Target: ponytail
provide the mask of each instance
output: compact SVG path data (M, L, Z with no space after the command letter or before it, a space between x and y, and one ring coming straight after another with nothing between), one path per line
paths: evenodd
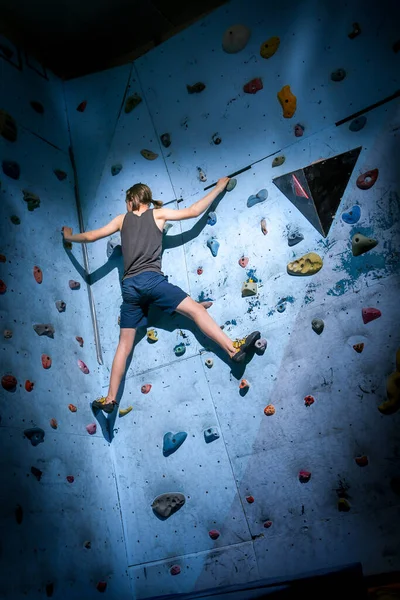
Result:
M141 204L148 205L153 204L154 208L157 209L161 208L164 202L152 199L152 193L150 188L146 184L138 183L129 188L126 192L126 202L132 203L132 210L138 210Z
M159 209L163 206L163 202L161 201L152 199L151 201L154 207L154 209Z

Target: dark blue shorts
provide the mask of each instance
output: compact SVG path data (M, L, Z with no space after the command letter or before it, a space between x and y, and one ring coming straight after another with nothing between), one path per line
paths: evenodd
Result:
M124 279L122 283L122 290L123 302L121 306L120 328L135 328L147 326L147 318L150 305L154 305L170 314L174 313L177 307L188 295L180 288L168 282L168 277L156 272L146 271L135 276Z

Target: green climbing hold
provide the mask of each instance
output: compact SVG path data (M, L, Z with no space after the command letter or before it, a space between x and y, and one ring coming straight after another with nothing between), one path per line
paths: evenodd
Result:
M282 165L285 161L285 156L281 155L276 157L275 157L272 162L272 167L278 167Z
M136 93L133 94L126 99L125 108L125 113L129 113L135 108L142 102L142 98Z
M11 222L15 225L20 225L21 221L19 217L15 215L12 215L10 218Z
M158 154L146 149L142 149L140 152L143 157L147 160L154 160L158 158Z
M5 110L0 110L0 135L10 142L15 142L17 138L17 129L16 122L11 115L9 115Z
M22 190L23 195L23 199L27 204L29 212L34 210L40 206L40 197L35 194L31 192L26 190Z
M378 243L378 241L372 238L368 238L360 233L356 233L352 239L352 250L353 256L359 256L367 252L375 247Z
M231 178L228 183L226 187L226 191L230 192L231 191L235 188L237 184L237 180L235 178Z
M181 343L174 347L174 351L175 355L179 357L184 355L186 351L186 347L185 344Z

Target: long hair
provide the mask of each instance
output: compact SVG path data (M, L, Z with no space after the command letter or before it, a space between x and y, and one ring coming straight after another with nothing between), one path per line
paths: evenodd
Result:
M148 205L153 204L155 209L161 208L163 204L161 201L155 200L152 197L152 193L150 188L146 184L138 183L130 187L126 192L126 202L131 204L133 212L139 210L140 205Z

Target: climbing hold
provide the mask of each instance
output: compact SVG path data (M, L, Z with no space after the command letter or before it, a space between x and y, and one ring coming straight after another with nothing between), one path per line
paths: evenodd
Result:
M353 29L352 30L348 35L349 38L352 39L356 38L361 33L361 29L359 23L355 22L352 25Z
M203 182L204 182L208 179L207 178L203 170L199 167L197 167L199 180Z
M298 123L298 124L295 125L294 129L295 137L302 137L304 132L304 126Z
M272 525L273 524L271 520L267 520L268 521L265 521L263 526L265 527L263 528L270 528Z
M0 135L10 142L15 142L17 138L17 129L16 122L13 117L4 110L0 110Z
M264 408L264 413L266 416L270 416L274 415L276 411L275 412L275 408L271 403Z
M209 369L213 367L213 360L212 358L208 358L205 360L205 364Z
M341 82L346 76L346 72L344 69L340 68L331 73L331 80L335 82Z
M38 481L40 481L43 473L41 470L33 466L31 468L31 472L37 480Z
M66 480L70 483L73 483L74 481L74 476L70 475L68 476L66 476Z
M69 280L69 286L71 290L76 290L80 289L80 282L75 281L73 280Z
M169 432L164 435L163 442L163 454L165 457L169 456L175 452L183 444L187 437L187 432L179 432L175 434Z
M24 434L26 438L30 440L33 446L37 446L39 443L44 442L44 439L45 433L43 429L36 427L35 428L31 428L24 430Z
M29 380L26 380L25 385L25 389L27 392L31 392L32 391L34 387L34 383Z
M3 334L5 339L11 339L13 335L13 332L11 330L5 329L7 330L4 330Z
M145 384L141 386L141 393L145 394L149 393L152 387L152 385L150 384Z
M260 50L260 54L262 58L267 59L271 57L275 54L279 47L280 43L280 38L276 36L273 36L261 44Z
M46 336L52 338L54 338L55 329L54 329L53 325L49 324L35 324L37 325L33 325L33 328L38 335L41 336L45 335Z
M112 176L115 176L119 174L123 168L122 164L118 163L116 164L111 166L111 172Z
M219 439L220 435L218 429L215 427L211 427L204 430L204 435L205 441L207 444Z
M89 370L85 363L82 360L78 359L77 364L81 371L85 374L89 374Z
M87 104L87 101L83 101L78 105L76 110L79 112L84 112L86 108Z
M361 211L360 206L356 205L354 206L353 206L351 210L342 214L342 219L345 223L350 224L354 224L358 222L361 216Z
M171 145L171 138L169 133L165 133L160 136L160 138L161 142L164 147L167 148Z
M247 207L250 208L254 206L259 203L263 202L267 199L268 195L268 191L265 189L261 189L256 195L252 195L248 197L247 203Z
M244 282L242 285L241 293L242 297L247 297L257 295L258 291L257 283L249 280L249 281Z
M179 357L184 355L186 351L186 347L185 344L181 343L179 343L174 347L174 351L175 355Z
M353 349L358 353L362 353L362 352L364 348L364 343L358 343L353 345Z
M42 365L44 369L48 369L51 367L52 363L51 357L45 354L42 354L41 359Z
M102 593L106 591L107 586L107 582L103 581L99 581L97 584L96 589L100 592Z
M323 264L322 258L317 254L312 252L308 253L292 262L287 265L287 272L289 275L300 276L308 276L312 275L316 273L322 268Z
M207 241L207 245L209 248L214 258L215 257L217 256L220 244L214 236Z
M250 504L254 503L255 500L253 496L249 495L250 496L246 496L246 501Z
M146 160L150 160L150 161L154 160L158 158L158 154L155 153L150 150L144 149L143 148L140 152L140 153Z
M273 168L281 166L285 161L285 157L284 155L280 155L280 156L275 157L272 162L272 166Z
M124 111L128 114L142 102L142 98L136 93L133 94L126 99Z
M82 337L78 336L75 337L75 338L78 343L81 346L79 347L83 347L84 345L84 341Z
M212 140L215 145L217 145L221 144L222 140L221 139L218 135L218 133L214 133L212 137Z
M86 426L86 429L89 435L93 435L96 433L97 427L96 423L91 423Z
M131 406L126 407L128 408L123 409L119 409L119 416L122 417L126 415L133 410L133 407Z
M300 483L306 483L310 480L311 476L311 472L310 472L302 470L299 473L299 479Z
M353 256L359 256L367 252L375 247L378 243L378 241L372 238L368 238L363 235L357 232L352 238L352 250Z
M249 258L244 256L243 256L239 259L238 263L242 268L246 268L249 262Z
M15 391L17 384L17 380L14 376L10 375L6 375L2 377L1 384L4 389L11 392Z
M2 295L6 293L7 287L4 281L2 280L0 280L0 295Z
M286 309L286 302L281 302L277 305L276 309L279 313L283 313Z
M315 401L314 397L310 395L307 395L304 399L304 403L306 407L308 407L312 405Z
M39 114L43 114L44 112L44 108L42 104L40 102L36 101L30 101L30 106L31 106L33 110Z
M23 520L23 510L21 506L19 505L18 504L15 510L15 514L16 520L18 524L21 524Z
M205 84L201 82L197 82L196 84L192 85L186 85L187 90L189 94L199 93L203 91L206 87L206 85Z
M223 36L222 43L223 50L228 53L236 53L244 49L247 44L251 34L251 32L249 28L241 24L237 24L230 27L226 30Z
M13 214L10 218L11 222L15 225L19 225L21 222L20 218L18 216L14 215Z
M360 117L355 119L351 122L349 126L349 130L353 132L357 132L363 129L366 124L367 120L368 119L364 116L360 116Z
M29 212L34 210L40 206L40 197L35 194L31 192L26 190L22 190L23 196L23 200L28 203L27 204Z
M55 418L51 418L49 422L51 427L54 429L57 429L58 427L58 423L56 419Z
M165 223L163 229L163 233L166 234L167 234L169 230L173 227L173 224L171 223Z
M47 583L46 586L46 596L48 597L52 597L54 592L54 584L52 583Z
M241 390L248 390L250 386L249 382L245 379L243 379L240 381L239 388Z
M59 312L65 312L66 307L66 303L63 301L56 301L55 304L58 311Z
M2 169L5 175L15 180L18 180L20 176L20 168L17 162L4 160L2 163Z
M277 96L283 110L283 118L291 118L295 114L297 103L296 97L291 91L289 85L286 85L278 92Z
M268 233L268 232L266 220L264 217L261 221L261 230L264 236L265 235Z
M90 550L91 548L91 541L85 541L83 545L85 549Z
M203 273L203 269L202 267L198 267L197 269L197 273L198 275L202 275Z
M54 169L54 171L53 171L55 175L59 181L63 181L67 177L67 173L62 170L58 169Z
M226 191L230 192L231 191L235 188L237 184L237 180L235 178L231 178L228 183L226 187Z
M365 455L362 455L355 457L355 461L358 466L363 467L367 466L369 462L368 459L369 458Z
M173 565L170 569L170 574L173 576L177 575L181 573L181 567L178 565Z
M181 493L176 492L174 493L165 493L160 495L155 498L151 506L154 512L162 519L166 519L179 510L185 503L185 496Z
M261 338L257 340L256 341L254 345L256 353L260 355L264 354L265 351L267 347L267 340L262 338Z
M397 40L392 46L393 51L396 53L400 51L400 40Z
M350 504L346 498L339 498L338 501L338 508L339 512L346 512L350 511L351 507Z
M362 317L364 324L366 324L374 320L379 318L382 314L380 310L375 308L363 308L362 311Z
M323 332L324 328L324 322L323 320L318 318L314 318L312 321L312 327L313 331L319 335Z
M215 212L213 211L212 211L208 213L207 224L211 226L213 226L216 224L217 220L217 216Z
M255 78L253 79L243 86L243 91L246 93L251 94L255 94L263 88L262 78Z
M68 407L69 410L74 413L77 412L77 407L75 405L71 404L69 404Z
M220 532L218 530L214 529L213 529L209 531L209 537L213 540L215 540L219 538L220 536Z
M0 263L5 263L6 261L6 256L4 254L0 254Z
M41 284L43 280L43 275L42 271L39 266L34 266L33 270L33 274L35 279L38 284Z
M158 341L158 334L156 330L152 329L151 329L147 331L147 341L150 343L154 343Z
M386 383L386 390L387 400L382 403L378 406L378 410L383 414L388 415L395 413L400 407L400 349L398 349L396 355L396 370L392 373L389 376Z
M356 184L359 189L366 190L370 189L375 183L378 177L379 173L379 169L374 169L366 172L360 175L356 180Z

